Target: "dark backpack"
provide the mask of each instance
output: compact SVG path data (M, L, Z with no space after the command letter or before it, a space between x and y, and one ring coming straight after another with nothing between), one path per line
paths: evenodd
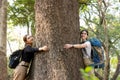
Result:
M8 64L9 68L14 69L15 69L18 64L20 63L23 51L24 50L18 50L14 51L10 56L9 59L9 66Z
M93 68L104 68L104 50L102 46L102 44L100 40L96 38L92 38L88 40L90 41L92 47L91 52L91 58L94 63L95 64L90 64L93 66L95 67Z

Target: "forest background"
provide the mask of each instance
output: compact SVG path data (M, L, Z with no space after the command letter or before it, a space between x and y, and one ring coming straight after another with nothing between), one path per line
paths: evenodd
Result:
M99 38L103 43L105 49L107 53L109 53L108 57L106 57L106 59L108 58L111 60L108 62L110 66L109 71L110 71L109 74L110 74L109 78L113 78L112 77L117 68L120 70L120 68L117 66L119 62L120 48L120 32L119 34L120 28L119 29L120 23L120 2L117 0L103 0L101 3L101 0L80 0L79 3L79 8L80 26L80 30L84 29L88 29L90 34L90 37L94 37L92 36ZM35 24L34 17L35 19L34 8L34 0L18 0L12 1L14 0L7 0L9 1L8 14L8 20L7 39L7 55L9 56L14 50L19 49L24 47L24 45L22 41L22 36L26 34L33 34L34 36L35 30ZM120 79L120 76L116 76L118 80ZM9 75L11 76L11 71L10 69ZM120 73L119 71L118 74Z

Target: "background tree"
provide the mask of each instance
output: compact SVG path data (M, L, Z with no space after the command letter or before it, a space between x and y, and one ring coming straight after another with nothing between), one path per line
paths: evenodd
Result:
M7 22L7 0L0 0L0 73L1 77L0 75L0 80L7 80L7 65L6 52L6 36Z
M14 25L12 26L16 26L27 27L27 34L31 34L30 33L34 34L35 32L34 33L35 29L34 31L35 28L34 23L35 25L34 14L34 0L15 0L12 5L10 4L9 3L8 12L8 18L9 22L10 22Z
M69 43L79 43L80 36L79 35L79 21L78 10L79 8L77 0L40 0L36 0L35 5L35 12L36 30L36 45L37 47L42 46L47 44L50 49L50 51L42 54L36 54L32 68L30 79L31 80L71 80L82 80L82 75L81 77L79 69L83 67L84 66L83 63L81 54L79 50L75 49L67 50L63 49L64 44Z
M81 21L83 24L85 21L85 25L84 26L88 27L90 34L91 32L90 36L95 36L100 39L103 43L105 49L108 54L107 55L106 61L108 61L107 63L108 65L106 70L105 68L106 76L105 74L103 78L106 80L110 76L110 78L111 78L113 74L113 71L108 69L113 66L109 66L110 60L109 62L109 57L119 56L119 48L118 43L119 45L119 39L120 35L118 27L119 27L119 21L120 23L119 17L120 17L118 12L120 8L119 7L118 2L117 4L117 0L115 1L111 0L107 1L103 0L92 0L90 5L89 3L87 6L88 7L83 10L87 10L83 12L83 13L82 15L82 11L80 15ZM114 80L117 78L113 77L115 78ZM82 23L81 25L83 25ZM112 71L112 73L111 75L110 72L111 74ZM119 74L118 72L117 74ZM118 68L117 69L118 71Z

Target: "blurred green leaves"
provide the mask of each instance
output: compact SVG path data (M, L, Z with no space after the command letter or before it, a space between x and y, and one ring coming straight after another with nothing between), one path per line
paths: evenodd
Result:
M86 80L99 80L94 74L94 69L93 68L89 66L89 67L84 68L86 69L80 69L80 71L82 74L83 79Z

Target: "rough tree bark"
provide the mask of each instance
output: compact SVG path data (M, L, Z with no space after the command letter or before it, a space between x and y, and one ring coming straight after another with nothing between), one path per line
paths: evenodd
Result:
M44 52L40 54L36 54L34 59L32 69L29 80L82 80L82 77L80 73L80 68L83 68L83 65L82 56L79 50L80 49L69 49L67 50L63 48L64 44L69 43L79 43L80 36L79 35L79 9L77 0L36 0L35 5L35 11L36 29L36 36L35 34L36 40L36 45L37 47L41 46L46 45L50 48L49 52Z
M7 10L6 12L7 8L7 0L0 0L0 80L7 80L7 62L6 58L7 60L6 55L6 36L7 22L7 12L6 14Z

